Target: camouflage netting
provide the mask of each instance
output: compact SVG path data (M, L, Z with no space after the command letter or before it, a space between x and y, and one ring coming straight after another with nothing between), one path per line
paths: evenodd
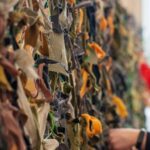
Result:
M134 19L120 4L117 0L21 0L4 0L0 2L0 149L3 150L66 150L92 150L96 149L101 150L108 150L108 132L110 128L129 126L141 127L141 118L143 119L141 112L143 108L141 98L142 100L143 82L139 83L138 68L139 60L141 49L141 36L139 28L135 24Z

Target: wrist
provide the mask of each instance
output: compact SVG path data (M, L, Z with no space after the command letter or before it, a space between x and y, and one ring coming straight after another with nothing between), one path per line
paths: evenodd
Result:
M135 146L137 142L137 141L140 131L139 129L133 129L135 130L131 129L130 133L130 137L129 138L131 137L131 146Z

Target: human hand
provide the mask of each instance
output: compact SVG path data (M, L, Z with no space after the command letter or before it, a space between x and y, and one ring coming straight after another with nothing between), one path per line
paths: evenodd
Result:
M138 129L128 129L122 128L120 129L111 129L109 132L109 144L110 150L131 150L132 148L136 143L140 130Z

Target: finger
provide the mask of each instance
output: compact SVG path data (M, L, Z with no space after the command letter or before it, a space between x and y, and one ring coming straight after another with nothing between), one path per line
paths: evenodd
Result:
M114 150L113 145L111 144L109 144L108 149L110 150Z
M109 147L108 145L109 149L109 150L113 150L114 148L114 142L112 138L110 136L108 139L108 143Z

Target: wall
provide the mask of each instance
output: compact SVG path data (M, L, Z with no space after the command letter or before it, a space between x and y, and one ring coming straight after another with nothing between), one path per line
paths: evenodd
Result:
M130 13L135 17L136 21L138 24L139 25L141 25L142 19L142 12L141 14L142 8L142 0L120 0L121 3L128 11Z

